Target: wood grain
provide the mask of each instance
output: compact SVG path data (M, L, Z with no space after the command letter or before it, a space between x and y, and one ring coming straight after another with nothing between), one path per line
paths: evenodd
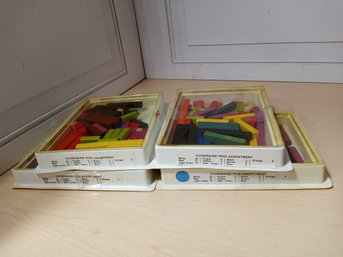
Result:
M278 110L291 109L296 112L317 148L323 157L334 183L334 188L329 190L231 191L155 191L151 193L47 190L12 190L13 178L10 171L0 177L0 255L5 257L24 256L93 256L145 256L149 257L166 256L273 256L302 257L311 256L342 256L343 248L343 202L342 197L343 175L340 162L342 154L343 136L343 84L320 84L260 82L203 81L163 80L145 80L127 92L129 94L163 91L166 101L170 102L174 93L177 88L193 88L265 85L272 105Z

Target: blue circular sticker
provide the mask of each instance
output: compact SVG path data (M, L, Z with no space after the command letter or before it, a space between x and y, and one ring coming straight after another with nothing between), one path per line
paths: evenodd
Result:
M181 182L187 182L189 180L190 176L188 172L184 171L178 171L176 174L176 179Z

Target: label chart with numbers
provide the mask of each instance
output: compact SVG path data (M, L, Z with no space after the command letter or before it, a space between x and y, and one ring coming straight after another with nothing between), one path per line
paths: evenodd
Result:
M177 162L178 166L189 166L193 165L214 166L221 167L230 166L253 167L263 167L276 168L276 159L274 155L268 154L241 155L212 154L202 154L187 152L177 155Z
M179 182L183 183L200 184L240 184L277 183L281 181L285 182L292 179L291 174L286 172L279 172L275 173L259 171L222 171L205 173L199 172L188 172L183 170L175 173L175 179Z

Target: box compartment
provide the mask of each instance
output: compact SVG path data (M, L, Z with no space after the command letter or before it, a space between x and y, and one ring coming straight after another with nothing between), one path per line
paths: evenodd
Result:
M276 120L269 103L264 87L250 87L248 88L227 88L208 90L179 90L176 95L171 105L156 145L156 162L164 166L168 165L172 168L178 168L182 167L189 168L227 168L238 169L242 168L249 169L272 169L276 170L283 167L286 163L285 158L285 147ZM207 102L218 101L226 104L233 101L251 102L261 110L264 121L264 130L266 145L261 146L243 145L233 145L177 144L173 144L173 138L176 124L182 112L183 103L189 99L191 103L194 101L202 101Z
M111 170L136 168L143 167L152 161L155 143L162 124L161 112L163 107L162 102L162 96L159 92L154 94L138 95L128 95L113 97L92 98L88 99L59 126L51 136L47 138L35 153L40 169L45 169L49 172L53 170L57 171L74 169L87 170ZM144 103L142 108L137 108L139 114L138 119L149 125L143 143L139 146L127 146L112 148L113 147L105 148L83 149L53 150L53 147L65 137L71 129L71 127L80 116L80 115L94 106L127 102L140 102Z

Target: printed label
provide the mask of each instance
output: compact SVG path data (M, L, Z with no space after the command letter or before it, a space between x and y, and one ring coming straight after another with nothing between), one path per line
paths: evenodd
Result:
M189 182L193 182L195 184L203 184L201 183L210 184L241 184L248 183L246 184L259 183L275 183L279 181L291 180L290 173L286 172L273 172L275 173L257 171L259 172L252 171L246 172L235 171L237 172L230 172L224 171L222 172L200 173L190 173L191 178Z
M62 157L55 156L51 157L47 157L49 164L54 168L72 167L76 168L89 167L107 167L128 166L132 166L136 165L136 160L135 162L134 154L126 154L104 155L97 155L95 154L91 156L75 156L77 155L71 156L60 156Z
M62 184L67 185L65 184L73 185L73 184L81 186L91 186L110 183L112 184L115 183L120 183L122 180L120 176L109 177L107 178L101 175L97 174L86 174L82 175L74 174L66 174L51 173L47 174L40 174L39 176L42 180L44 184Z
M276 160L275 156L268 154L241 155L237 155L231 154L233 155L217 154L208 154L186 153L178 154L177 161L178 166L196 165L211 166L223 167L228 166L253 167L265 167L276 168Z

